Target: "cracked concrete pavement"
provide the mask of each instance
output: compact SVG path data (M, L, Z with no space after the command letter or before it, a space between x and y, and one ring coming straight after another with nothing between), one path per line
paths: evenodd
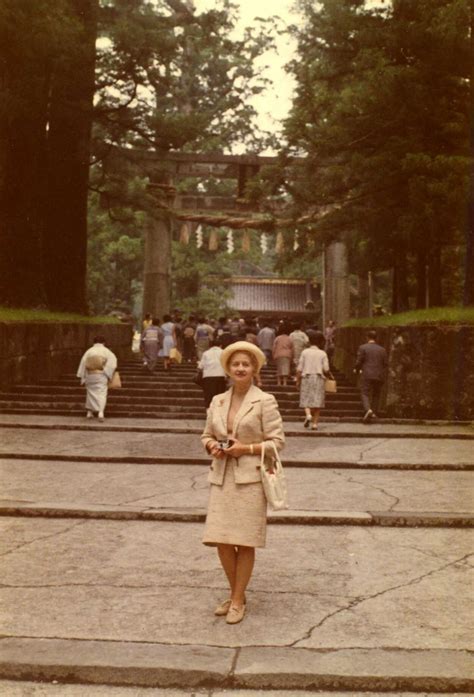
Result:
M197 644L212 647L262 646L320 648L357 648L474 649L472 629L466 607L472 592L472 532L465 530L440 530L339 527L334 529L278 526L269 530L268 548L258 552L255 573L248 594L249 611L244 623L231 629L212 613L214 605L225 596L225 585L214 551L200 544L202 525L103 521L29 520L6 518L0 520L2 532L2 580L0 592L4 609L1 633L11 637L39 637L141 642L180 645Z
M232 627L213 615L214 605L226 596L226 585L214 550L201 545L202 523L5 516L0 518L2 575L0 586L2 649L15 660L0 664L0 694L10 697L147 697L217 696L236 693L244 697L301 697L298 688L346 690L354 697L380 694L407 697L409 687L424 695L428 685L454 693L468 673L467 650L474 649L469 607L472 601L473 531L461 528L371 527L360 525L270 525L267 548L257 551L257 561L248 594L248 612L242 624ZM46 427L52 420L24 420L28 428L16 428L2 419L0 426L0 475L3 503L11 501L48 505L59 510L62 505L192 509L206 508L208 463L196 434L97 430L67 430ZM472 479L474 452L469 427L395 427L390 438L379 423L369 436L360 425L339 424L339 436L290 435L283 461L306 464L287 468L292 511L337 511L436 512L440 515L474 510ZM4 678L114 683L117 668L125 681L136 687L63 685L40 682L9 682ZM202 689L189 664L208 677L208 689ZM284 688L292 685L291 691L261 692L243 687ZM211 684L217 674L212 672L216 660L220 661L219 686ZM97 657L99 673L92 675L88 666ZM184 679L169 678L170 665ZM173 683L190 689L164 689ZM138 420L122 420L131 427ZM93 458L116 458L93 462Z
M106 504L120 506L133 505L154 508L193 509L205 509L208 495L207 466L169 465L142 465L111 463L41 461L0 459L0 479L2 483L0 506L12 502L87 505ZM291 511L403 511L474 512L474 490L471 485L473 476L471 472L455 471L420 471L329 469L288 468L287 477L291 499Z
M5 427L0 430L0 456L8 454L31 456L43 455L93 458L98 457L132 458L185 457L191 462L206 459L198 437L193 434L138 433L70 431L33 429L25 430ZM407 437L402 439L349 437L315 438L310 436L288 437L283 459L288 462L297 461L367 464L386 463L410 463L442 467L452 465L472 465L474 460L474 446L470 440L419 439Z

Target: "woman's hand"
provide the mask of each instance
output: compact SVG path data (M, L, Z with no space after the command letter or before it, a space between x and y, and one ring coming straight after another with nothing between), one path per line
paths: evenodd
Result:
M250 454L249 445L243 444L235 438L232 442L232 445L224 450L225 455L230 456L228 457L238 458L244 455Z
M226 451L224 449L220 448L218 443L219 442L215 441L211 443L210 443L208 447L208 450L209 454L218 459L222 459L225 455Z

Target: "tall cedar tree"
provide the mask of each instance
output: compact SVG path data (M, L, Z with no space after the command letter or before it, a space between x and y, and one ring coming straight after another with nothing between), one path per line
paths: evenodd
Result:
M86 215L90 132L92 120L97 0L5 0L0 7L0 41L2 48L0 100L2 107L0 202L3 220L0 277L1 302L13 305L46 306L55 309L85 311Z
M466 216L468 153L469 4L467 0L395 0L384 8L368 7L363 0L324 0L317 4L304 0L299 3L305 22L295 32L298 42L298 57L289 67L297 82L296 96L286 127L289 151L307 155L306 164L295 168L289 185L297 211L312 212L311 233L320 243L345 236L361 270L394 268L393 312L408 306L408 261L413 258L418 266L416 302L422 306L425 296L425 282L429 283L431 304L441 304L442 250L448 244L461 245ZM430 269L429 279L425 279L425 267Z
M87 187L89 175L91 124L95 118L93 153L96 162L95 189L106 180L106 158L115 145L139 145L164 150L191 147L209 148L222 147L243 135L252 139L252 108L244 102L260 87L250 85L254 74L252 61L262 50L267 38L251 29L243 42L232 42L228 37L235 19L234 6L227 0L221 2L222 9L194 16L191 3L178 0L160 0L154 4L141 0L4 0L0 7L0 120L0 203L3 221L0 272L1 301L13 305L46 305L56 309L85 310L86 228ZM102 35L108 36L111 45L96 56L97 24ZM142 197L140 205L147 204L152 208L150 197Z

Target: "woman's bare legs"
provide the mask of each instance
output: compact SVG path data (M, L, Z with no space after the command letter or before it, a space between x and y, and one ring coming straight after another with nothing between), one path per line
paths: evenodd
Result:
M232 594L235 584L237 557L237 550L233 545L221 544L217 546L219 558L222 566L228 579Z
M237 549L237 559L235 577L235 583L231 597L232 605L239 608L245 604L245 591L252 575L255 559L255 548L243 546L239 546Z
M241 607L245 602L245 591L251 577L254 565L255 557L255 549L251 547L227 545L218 545L218 553L220 561L224 570L230 586L232 604L237 607Z
M313 408L312 410L311 408L312 421L312 425L313 427L317 427L319 419L320 413L320 409L318 408Z

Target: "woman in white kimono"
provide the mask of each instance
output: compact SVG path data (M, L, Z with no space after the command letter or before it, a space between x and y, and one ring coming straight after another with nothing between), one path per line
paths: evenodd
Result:
M105 347L105 338L97 335L94 339L94 345L86 351L82 357L77 373L77 376L86 387L86 418L93 418L93 413L97 411L99 420L103 420L107 400L108 384L112 378L117 366L117 359L114 353Z

